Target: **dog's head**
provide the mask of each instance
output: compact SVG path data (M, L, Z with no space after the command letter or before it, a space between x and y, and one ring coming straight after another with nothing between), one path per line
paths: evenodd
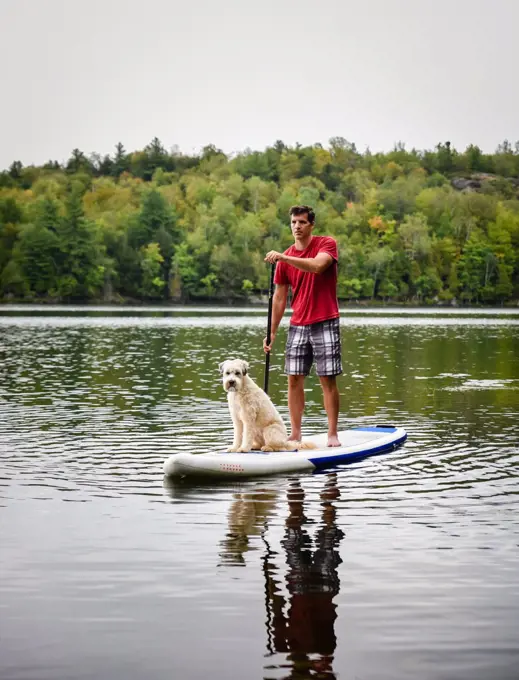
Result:
M223 362L219 365L219 369L223 377L223 386L226 392L235 392L240 390L248 371L249 365L246 361L239 359L231 359Z

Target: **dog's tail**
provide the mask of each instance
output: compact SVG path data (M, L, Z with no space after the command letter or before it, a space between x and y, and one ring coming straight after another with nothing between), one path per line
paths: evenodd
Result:
M287 443L287 450L307 450L316 449L317 447L316 443L305 441L297 441L289 440Z

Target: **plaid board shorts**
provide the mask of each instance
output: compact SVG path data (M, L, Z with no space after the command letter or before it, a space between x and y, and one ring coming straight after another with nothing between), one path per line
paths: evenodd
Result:
M303 326L290 325L286 346L285 361L285 373L289 375L308 375L315 360L317 376L334 376L342 373L341 355L340 324L339 317L314 324Z

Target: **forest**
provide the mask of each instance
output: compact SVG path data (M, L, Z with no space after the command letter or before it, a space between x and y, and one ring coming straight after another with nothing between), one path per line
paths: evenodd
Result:
M1 302L132 303L256 302L263 298L269 286L269 269L263 258L268 249L285 250L292 242L288 213L290 205L304 203L316 208L315 234L333 235L339 246L338 297L346 303L379 304L508 305L519 303L519 145L504 141L491 155L472 144L461 153L446 141L430 151L408 150L402 142L385 153L361 152L343 137L335 137L327 145L289 146L279 141L263 150L227 154L214 146L205 146L198 155L183 154L175 147L168 151L156 137L143 150L129 152L119 142L111 155L87 154L75 148L67 162L50 161L41 166L25 166L17 160L0 173L0 298Z

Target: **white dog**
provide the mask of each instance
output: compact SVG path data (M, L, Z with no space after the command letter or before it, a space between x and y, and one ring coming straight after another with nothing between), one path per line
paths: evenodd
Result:
M255 384L248 374L248 362L238 359L223 361L219 366L220 371L223 375L223 386L228 396L228 404L234 427L234 437L232 445L226 451L233 452L247 452L257 448L263 451L294 451L300 449L312 449L316 446L309 442L289 441L285 424L267 394Z

